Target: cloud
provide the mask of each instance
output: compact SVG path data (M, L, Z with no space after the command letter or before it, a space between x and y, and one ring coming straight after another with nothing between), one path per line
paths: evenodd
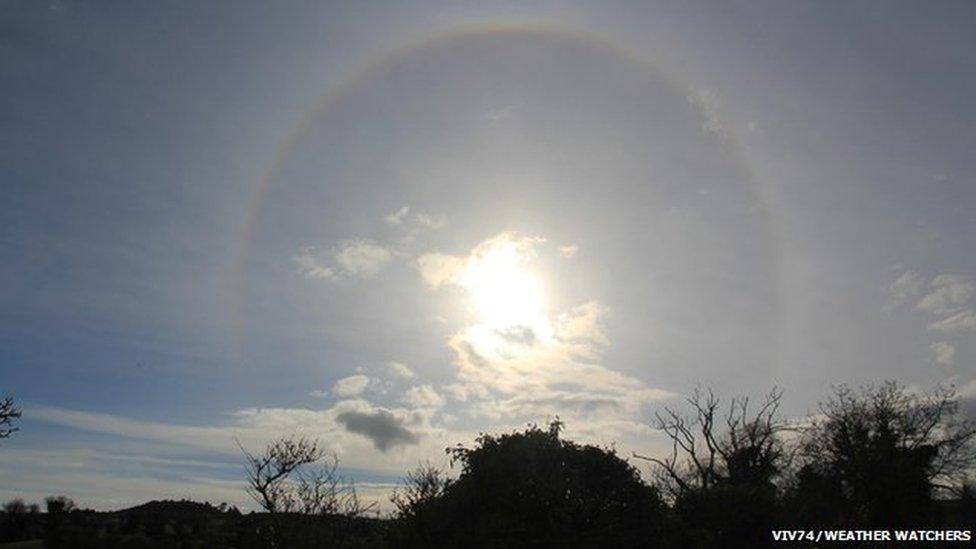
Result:
M469 400L469 398L484 399L489 397L490 393L484 386L476 383L453 383L441 387L442 391L455 400L462 402Z
M389 225L400 225L408 214L409 212L409 206L404 206L397 211L385 216L384 221Z
M308 279L324 279L333 280L337 277L334 269L321 264L314 254L316 249L311 246L305 246L300 251L300 253L292 258L293 262L297 264L299 274Z
M493 108L486 111L484 116L493 126L501 121L510 117L515 106L504 106L506 107Z
M569 312L560 314L557 320L556 331L556 338L569 343L607 345L609 341L603 331L601 325L603 317L609 312L608 308L597 301L593 300L572 308Z
M341 274L366 278L375 277L394 257L394 252L390 249L369 240L361 239L345 241L332 251L332 256L335 266L326 265L319 257L314 246L305 246L300 249L298 254L292 257L292 261L297 265L299 274L309 279L337 280Z
M579 251L579 246L575 244L570 244L559 247L559 251L561 256L568 259L575 257Z
M541 392L517 395L512 398L491 402L485 408L489 415L502 416L530 416L541 417L557 415L564 417L568 410L576 417L612 416L633 411L633 405L625 394L612 394L590 393L583 391L548 390Z
M431 231L441 229L447 225L447 220L445 216L441 215L436 215L423 212L417 212L410 216L410 206L403 206L402 208L384 217L386 224L392 227L399 227L401 232L400 238L404 243L413 241L420 234L426 231Z
M729 137L729 132L723 123L719 115L721 102L719 96L713 91L705 89L695 91L687 96L688 103L697 110L702 117L702 130L706 133L714 135L724 140Z
M929 323L928 329L947 333L976 330L976 312L972 309L973 302L976 297L976 282L971 278L965 276L948 274L942 274L932 279L928 286L929 290L916 304L916 309L934 315L943 317Z
M396 377L407 379L411 379L416 377L416 373L407 366L407 365L400 362L391 361L386 363L386 366L390 373Z
M887 293L889 297L884 310L890 310L897 306L914 299L921 295L926 283L925 278L913 271L907 270L886 288Z
M435 216L423 213L417 213L415 216L415 222L417 226L426 229L434 230L442 228L446 226L447 222L445 216Z
M956 350L954 346L944 341L940 341L930 345L930 349L933 353L935 362L940 365L949 366L955 364L956 356Z
M370 377L360 374L356 374L338 380L333 386L332 391L336 396L343 397L349 397L362 394L370 384Z
M500 337L508 342L524 346L530 346L536 343L538 340L536 333L531 327L518 325L519 326L510 326L502 328L496 328L495 333Z
M401 401L414 408L442 408L446 403L444 397L439 394L428 384L410 387L405 393Z
M648 387L644 382L601 365L602 351L610 342L602 328L602 320L610 310L597 300L590 300L554 316L540 303L539 310L523 315L483 315L454 334L448 342L454 353L458 380L441 386L441 390L454 401L466 402L469 412L494 420L533 421L545 416L560 415L563 419L583 425L592 425L594 421L612 421L639 416L645 405L674 395L666 391ZM545 238L504 232L478 243L465 255L425 254L417 262L425 283L435 288L451 285L468 291L477 299L485 277L496 277L497 265L529 270ZM403 401L418 407L432 403L423 398L428 393L416 387Z
M417 261L418 268L425 282L432 287L437 287L450 284L464 286L466 276L480 264L499 254L512 256L520 262L528 261L535 257L537 247L545 242L544 238L533 236L519 236L514 233L506 231L481 242L466 255L447 255L435 252L421 255Z
M418 444L419 440L418 436L405 427L403 418L399 418L390 411L382 408L364 411L352 410L340 413L336 416L336 420L350 432L361 435L369 439L378 450L384 453L397 446L412 445Z
M645 405L674 396L669 392L648 387L641 381L599 364L602 350L609 342L600 328L600 318L608 310L595 300L579 306L560 316L553 337L536 340L528 347L523 340L514 342L496 329L480 324L468 326L451 338L460 384L445 385L444 389L456 400L477 400L474 410L492 419L511 418L537 419L540 415L558 415L567 420L585 424L597 419L637 416ZM472 388L482 388L477 393Z
M454 283L459 280L463 274L467 264L464 258L437 253L428 253L419 257L417 261L417 265L423 279L427 284L435 288L444 285Z
M934 278L930 284L932 291L921 299L916 305L918 309L935 314L953 314L976 296L976 285L970 278L958 275L943 274Z
M391 250L370 240L361 239L343 242L333 253L333 257L346 273L367 278L371 278L375 276L392 260L394 255Z
M971 309L967 309L943 319L930 323L928 327L931 330L946 332L976 331L976 313Z
M327 409L317 410L302 408L247 408L221 415L220 421L201 425L182 425L136 420L108 414L37 406L31 408L31 419L82 430L144 441L159 441L167 452L188 452L193 455L202 450L236 458L241 454L236 440L246 448L257 449L283 434L298 434L320 439L328 450L337 454L345 464L360 469L397 475L424 457L442 451L445 445L473 438L467 433L455 431L450 435L430 425L432 410L397 408L379 408L364 400L341 400ZM383 453L390 448L411 446L412 451L388 455Z

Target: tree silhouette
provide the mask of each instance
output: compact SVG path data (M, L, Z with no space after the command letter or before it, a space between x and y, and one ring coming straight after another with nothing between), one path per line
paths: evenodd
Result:
M448 449L453 464L461 466L457 480L446 484L442 496L423 499L419 507L429 518L429 532L401 531L397 546L468 546L487 547L538 546L645 546L660 533L664 511L663 503L655 489L641 482L638 471L611 450L570 442L560 438L561 423L554 421L545 430L532 425L524 431L501 435L481 434L473 448L461 446ZM425 483L434 480L428 473Z
M750 400L746 397L732 397L725 415L721 411L721 400L709 389L697 388L687 400L694 414L688 417L669 407L656 413L656 427L671 440L671 454L662 458L633 454L637 458L647 460L655 465L656 479L672 497L677 498L691 491L711 488L718 485L771 485L773 478L788 461L788 451L780 435L789 427L778 415L782 394L782 390L772 389L754 412L750 412Z
M817 521L869 526L918 525L933 521L933 496L960 489L976 461L976 424L960 417L957 399L953 388L940 388L927 395L912 392L890 380L879 386L867 386L856 390L844 385L835 388L833 396L820 405L820 413L804 433L801 446L802 466L797 476L794 500L801 514Z
M442 470L434 466L428 461L407 473L401 486L395 489L390 498L396 509L395 517L397 524L392 536L406 540L421 541L424 545L433 546L432 532L438 527L433 521L438 518L433 512L439 498L443 497L451 482Z
M299 436L283 436L268 444L262 454L253 454L238 444L246 459L247 493L271 516L271 529L263 536L268 544L275 547L299 544L303 547L329 547L337 545L349 531L349 520L361 517L374 508L376 503L367 504L360 499L352 482L339 475L339 458L323 449L317 440ZM286 532L283 513L328 519L313 523L291 520L290 532Z
M16 406L12 397L5 397L0 402L0 438L8 438L10 435L19 430L19 428L13 426L14 421L22 417L22 410Z
M745 397L731 397L727 409L710 389L697 388L686 401L693 415L687 416L671 408L656 413L656 427L671 440L671 453L663 457L634 455L653 464L654 481L669 496L677 523L674 529L675 544L682 547L757 547L768 543L768 530L777 517L778 506L776 482L789 461L790 451L782 436L789 426L778 414L783 391L773 388L754 411L750 409L750 400Z

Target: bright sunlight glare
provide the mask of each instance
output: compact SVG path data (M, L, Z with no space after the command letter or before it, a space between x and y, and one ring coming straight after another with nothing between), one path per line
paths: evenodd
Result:
M484 323L500 329L518 326L536 328L548 324L545 315L545 297L543 288L537 276L526 267L528 258L516 243L504 242L472 257L460 282L470 293L476 313Z

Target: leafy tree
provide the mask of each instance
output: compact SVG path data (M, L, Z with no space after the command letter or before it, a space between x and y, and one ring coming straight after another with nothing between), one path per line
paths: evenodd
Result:
M961 417L953 388L939 388L927 395L913 392L891 380L879 386L867 386L856 390L843 385L836 388L831 398L820 405L820 412L804 432L801 449L803 462L798 475L793 501L801 514L817 521L869 526L918 525L933 521L933 498L959 489L976 461L976 423Z
M46 510L49 515L69 513L77 509L74 500L62 495L60 496L52 496L45 498Z
M545 430L532 425L523 432L499 435L481 434L473 448L458 446L448 450L453 462L461 467L457 480L444 484L443 495L419 498L420 505L406 507L416 514L420 508L429 515L431 529L425 537L411 531L397 544L404 546L456 546L467 545L483 547L552 546L645 546L660 534L664 507L657 491L642 482L637 470L610 450L560 439L561 423L555 420ZM428 493L440 489L439 478L429 472L421 480Z

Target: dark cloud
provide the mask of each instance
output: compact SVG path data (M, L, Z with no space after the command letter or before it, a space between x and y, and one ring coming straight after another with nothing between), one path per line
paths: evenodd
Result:
M507 341L525 346L530 346L534 345L537 339L534 330L527 326L512 326L502 329L497 329L496 333L501 337Z
M336 418L348 431L362 435L370 439L378 450L385 452L398 445L416 445L419 441L418 436L406 428L401 421L388 411L380 409L368 412L349 411L339 414Z

